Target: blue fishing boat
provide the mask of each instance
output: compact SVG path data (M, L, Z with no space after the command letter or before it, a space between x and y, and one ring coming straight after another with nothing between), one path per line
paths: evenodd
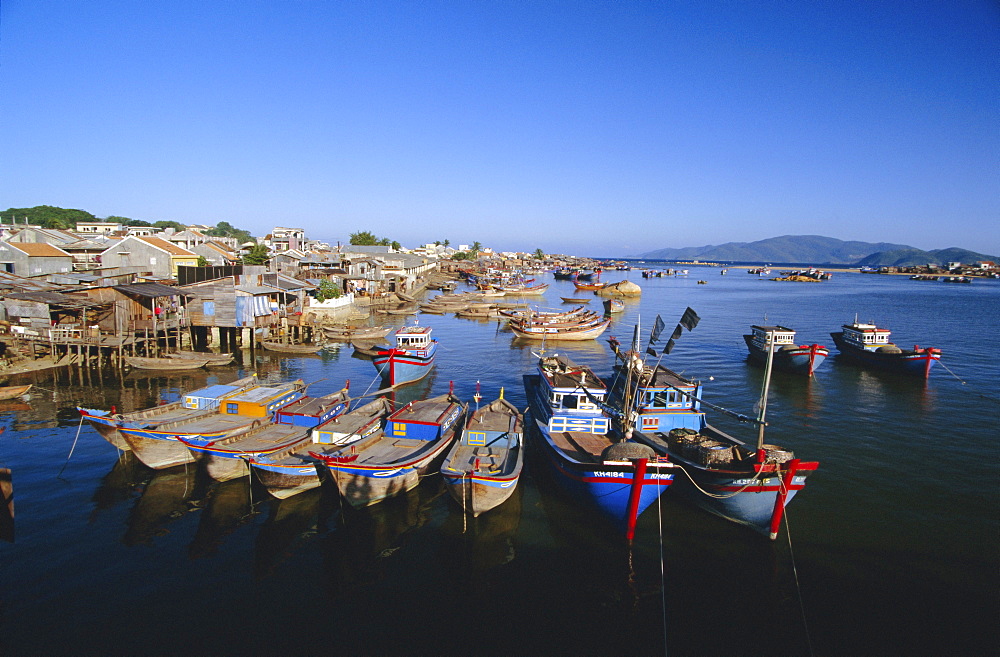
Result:
M619 362L612 383L611 402L631 411L635 428L633 439L652 448L657 454L668 458L684 475L678 474L674 490L705 510L728 520L748 526L772 539L776 537L788 503L805 485L807 476L817 469L819 463L800 461L787 449L763 443L763 429L766 410L767 382L762 396L760 415L755 419L713 407L744 421L757 423L759 430L755 447L708 424L702 406L702 385L679 374L658 363L651 366L644 363L637 349L623 351L615 341L611 343ZM769 381L771 368L769 364L765 378Z
M774 342L773 367L782 371L812 376L817 368L824 362L829 353L828 348L820 344L797 345L795 341L796 331L782 326L769 326L751 325L751 334L743 336L749 351L749 358L752 363L764 366L767 361L771 343Z
M343 445L355 442L382 430L382 423L392 410L391 402L386 398L380 397L364 405L337 416L313 428L311 434L311 442L288 449L267 454L257 454L249 459L253 473L274 497L283 499L320 485L319 473L316 466L317 460L308 453L312 451L323 454L330 454L340 449Z
M120 427L119 431L139 460L149 467L159 469L194 462L197 457L179 437L192 441L218 441L268 423L276 410L301 398L306 387L302 380L276 385L251 387L221 398L217 409L209 414L158 425L154 428Z
M830 333L841 355L860 364L904 374L928 377L932 366L941 358L941 350L936 348L921 348L915 345L913 349L902 349L889 341L890 331L872 324L855 323L842 325L842 331Z
M531 417L532 436L554 481L571 496L596 508L631 537L635 519L669 487L674 477L675 466L666 459L658 458L650 448L622 437L626 434L613 432L606 399L607 387L588 367L575 363L561 354L540 356L536 374L523 376Z
M185 393L179 401L121 414L113 407L109 410L76 407L82 418L89 422L102 437L119 449L130 450L131 448L119 431L120 428L153 429L165 424L217 414L220 401L226 397L258 385L257 375L252 375L226 384L212 385Z
M431 337L432 329L426 326L411 325L400 328L395 334L395 347L378 351L372 359L381 377L391 386L420 380L430 372L434 362L438 342Z
M343 498L355 507L365 507L410 490L418 485L421 476L436 471L453 440L466 410L459 400L450 394L411 402L388 417L384 429L332 453L310 452L311 456L327 467Z
M470 414L460 437L448 452L441 466L441 473L448 491L465 512L475 517L496 507L509 498L518 484L524 460L522 438L523 417L516 407L504 398L502 389L500 397Z

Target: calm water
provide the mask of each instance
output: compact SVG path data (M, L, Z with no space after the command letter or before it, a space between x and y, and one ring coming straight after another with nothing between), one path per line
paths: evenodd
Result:
M914 282L898 277L841 273L822 283L775 283L737 269L692 268L688 278L642 279L637 270L626 274L644 290L608 332L626 340L637 320L647 327L659 312L670 329L689 305L703 320L679 339L667 365L705 383L705 399L742 413L753 413L763 373L746 363L742 333L765 318L798 330L799 341L833 345L828 333L857 317L891 327L897 344L940 347L945 357L928 382L868 371L830 358L812 381L776 373L770 398L768 439L822 465L787 511L789 531L774 542L692 508L668 494L640 518L637 541L630 552L618 536L529 472L511 501L477 520L466 521L433 476L411 494L360 512L342 508L334 491L318 490L278 502L245 479L214 485L192 468L153 472L117 451L77 419L75 404L132 410L175 398L183 390L233 378L252 368L273 380L304 377L314 395L334 391L350 378L353 393L377 387L370 361L352 356L350 347L307 358L262 355L238 368L173 377L89 378L75 370L14 379L37 384L26 401L0 402L0 465L12 468L16 497L16 541L0 543L0 654L220 654L661 655L854 655L995 653L998 644L998 437L1000 386L996 331L1000 323L1000 281L977 281L970 286ZM525 407L520 375L531 370L538 344L517 342L497 323L423 314L441 344L436 372L398 397L446 393L450 380L466 400L479 382L488 401L504 386L508 398ZM607 374L613 361L604 339L588 344L550 346ZM551 281L544 306L559 306L559 296L576 296L571 282ZM749 438L754 430L712 414L713 423Z

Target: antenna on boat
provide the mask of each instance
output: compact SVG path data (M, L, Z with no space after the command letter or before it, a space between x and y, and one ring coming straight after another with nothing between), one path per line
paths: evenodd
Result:
M766 411L769 386L773 364L774 348L774 338L773 331L768 331L769 341L768 357L765 369L765 378L760 402L760 410L758 416L758 439L757 443L758 459L762 456L763 452L765 425L766 427Z

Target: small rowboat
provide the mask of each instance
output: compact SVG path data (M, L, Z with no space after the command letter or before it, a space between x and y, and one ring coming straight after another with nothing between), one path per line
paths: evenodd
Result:
M207 353L191 351L181 351L176 353L165 354L166 358L194 360L208 359L207 367L212 367L223 366L232 363L234 359L234 355L225 353L221 354Z
M125 356L124 359L129 365L137 369L150 370L175 371L180 371L197 369L206 366L209 362L208 358L201 359L187 358L163 358L147 357Z
M277 352L290 353L317 353L323 346L314 344L297 344L277 342L267 341L262 341L262 345L265 350Z
M590 302L592 299L588 298L562 297L561 296L561 300L565 303L580 304L585 304Z
M337 327L327 327L323 329L325 335L327 339L344 342L350 342L355 339L362 340L369 340L382 338L392 331L392 327L362 327L341 326Z
M0 400L9 400L20 396L28 392L31 388L33 384L27 384L29 385L0 387Z

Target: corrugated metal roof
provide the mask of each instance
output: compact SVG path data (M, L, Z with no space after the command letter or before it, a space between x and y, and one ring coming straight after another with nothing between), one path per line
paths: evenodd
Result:
M71 296L57 292L49 291L38 291L34 292L17 293L4 295L5 298L38 302L47 304L51 306L59 306L75 308L91 308L101 306L106 304L75 296Z
M282 292L282 290L278 288L267 286L244 285L240 285L235 287L237 291L243 292L255 295L264 294L272 294Z
M45 243L26 243L8 242L9 245L25 253L30 256L39 257L72 257L68 253L57 247L51 244Z
M176 288L158 283L139 283L113 286L113 289L117 290L125 294L129 294L149 298L153 298L167 296L189 296Z

